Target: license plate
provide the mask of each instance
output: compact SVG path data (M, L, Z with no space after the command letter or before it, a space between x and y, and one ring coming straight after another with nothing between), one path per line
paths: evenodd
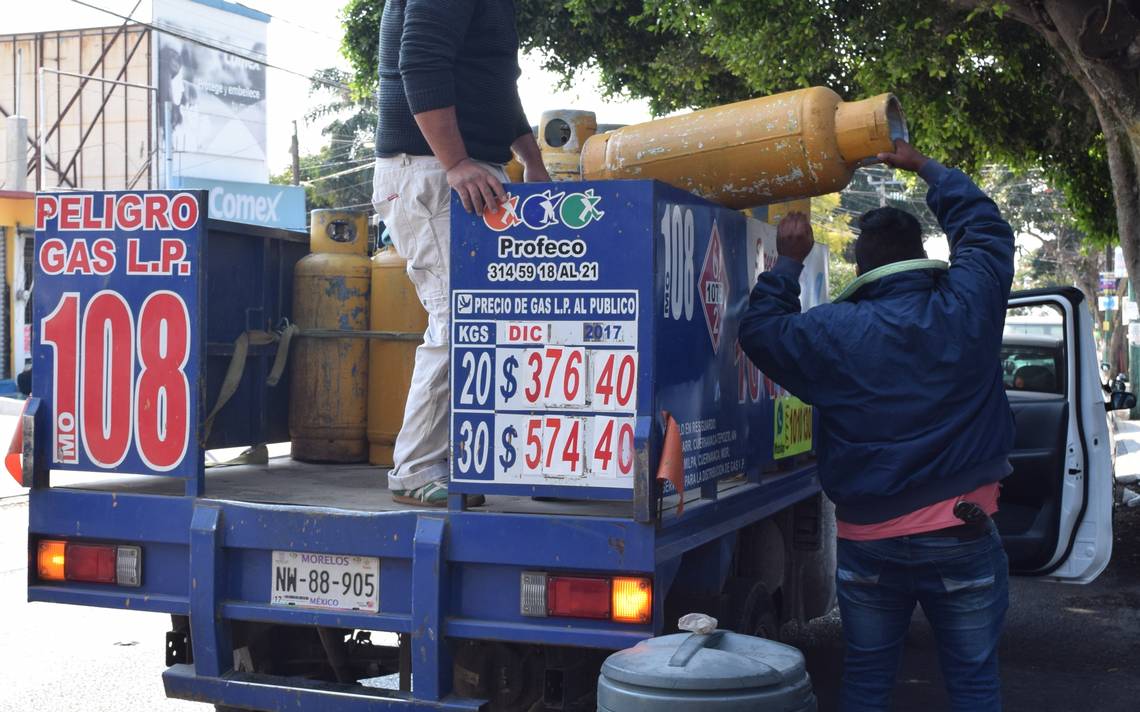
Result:
M379 612L379 558L368 557L285 551L274 551L272 561L271 604L334 610Z

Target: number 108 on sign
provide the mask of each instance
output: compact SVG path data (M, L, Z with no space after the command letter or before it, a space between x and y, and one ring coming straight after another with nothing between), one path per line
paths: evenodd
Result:
M188 450L193 404L187 370L192 348L190 314L184 299L174 291L153 291L135 312L125 297L116 291L102 290L83 304L78 293L65 293L52 312L41 320L39 340L52 351L50 364L54 378L52 400L55 409L52 461L57 464L80 463L80 447L95 467L110 469L119 466L134 449L150 471L167 472L183 463Z

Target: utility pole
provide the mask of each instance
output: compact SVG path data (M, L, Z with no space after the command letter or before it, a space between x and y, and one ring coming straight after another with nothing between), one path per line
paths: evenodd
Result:
M8 167L4 183L8 190L19 191L27 191L28 140L27 135L28 124L27 120L22 114L22 105L20 87L22 75L22 64L23 54L22 49L18 49L16 59L16 74L15 103L14 114L8 117L6 124Z
M299 144L298 140L297 125L296 120L293 121L293 132L291 144L293 185L300 185L300 180Z
M170 189L174 187L173 180L173 157L172 138L171 134L172 130L172 105L170 101L163 102L163 146L165 170L164 185L165 189Z

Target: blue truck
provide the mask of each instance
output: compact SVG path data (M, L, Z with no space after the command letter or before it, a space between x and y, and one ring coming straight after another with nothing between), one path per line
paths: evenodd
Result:
M820 492L811 446L817 414L753 368L736 348L736 328L755 274L775 261L772 227L658 182L612 181L508 186L510 197L498 211L474 217L452 204L452 482L447 510L393 505L380 470L369 466L305 464L283 457L226 467L205 467L209 450L288 441L288 387L266 385L283 345L273 337L290 318L293 267L308 251L306 235L210 220L204 194L195 191L41 194L37 198L32 391L6 464L30 491L28 600L168 614L166 695L243 710L588 709L604 655L675 628L678 615L699 610L738 632L776 637L782 623L824 615L834 604L834 514ZM1105 531L1111 532L1111 472L1101 462L1109 447L1088 315L1076 290L1021 295L1014 309L1055 311L1062 325L1051 392L1025 394L1014 410L1037 425L1020 431L1008 527L1023 573L1090 581L1106 564ZM826 256L819 247L802 279L804 308L826 301ZM1011 367L1045 362L1020 346L1006 355ZM486 505L467 509L463 493L486 495Z

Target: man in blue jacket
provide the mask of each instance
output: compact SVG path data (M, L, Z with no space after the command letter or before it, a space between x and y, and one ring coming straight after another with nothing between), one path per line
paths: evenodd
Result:
M920 603L934 631L953 710L976 712L1001 709L996 649L1008 604L1007 559L990 516L997 510L998 482L1009 474L1014 425L1000 370L1000 345L1013 271L1014 236L995 205L966 175L930 160L901 140L894 151L879 156L887 165L916 172L930 185L926 201L950 240L951 264L925 259L919 223L911 214L887 207L861 215L855 250L859 279L834 302L800 314L798 275L814 243L809 222L803 214L789 214L778 227L778 260L772 270L759 276L739 332L741 347L759 368L799 398L819 408L822 425L816 448L822 487L835 504L839 535L837 589L847 649L841 697L841 710L887 710L913 608Z

